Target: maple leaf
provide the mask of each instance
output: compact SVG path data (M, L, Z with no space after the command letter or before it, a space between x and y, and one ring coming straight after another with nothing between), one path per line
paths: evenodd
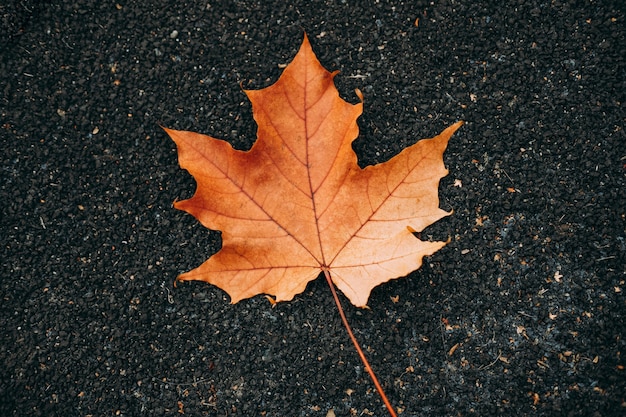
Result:
M175 202L174 206L191 214L208 228L222 231L222 248L199 267L179 276L177 280L202 280L217 286L229 294L232 303L260 294L274 295L277 301L290 300L323 272L330 275L332 281L355 306L365 307L371 291L375 286L394 278L403 277L421 266L423 257L434 253L447 243L420 240L414 234L450 213L439 208L438 187L440 179L447 174L442 157L450 137L463 123L457 122L432 139L422 140L407 148L385 163L360 168L351 145L358 135L357 119L362 113L362 94L357 90L360 103L351 104L341 99L333 81L337 72L327 72L317 59L305 34L301 48L275 84L260 90L244 90L252 104L253 115L258 127L258 139L249 151L234 150L228 142L197 133L164 129L177 145L180 165L196 179L198 189L190 199Z
M397 415L350 328L335 289L339 288L355 306L365 307L371 291L374 287L391 279L403 276L420 267L424 256L431 255L447 243L420 240L414 234L450 213L439 208L438 187L440 179L447 174L443 161L443 153L451 136L463 123L457 122L432 139L423 140L404 150L387 162L361 169L351 145L358 134L357 118L361 115L363 97L357 89L360 103L350 104L341 99L333 82L335 74L324 69L315 56L305 34L301 48L275 84L262 90L246 90L258 128L258 139L249 151L234 150L227 142L196 133L164 129L178 146L180 167L187 169L197 182L197 189L192 198L174 203L176 208L189 212L208 228L222 230L222 248L198 268L180 275L177 280L203 280L220 287L230 295L232 304L258 294L275 295L274 302L289 300L305 289L307 283L323 273L328 283L344 325L363 363L391 416Z

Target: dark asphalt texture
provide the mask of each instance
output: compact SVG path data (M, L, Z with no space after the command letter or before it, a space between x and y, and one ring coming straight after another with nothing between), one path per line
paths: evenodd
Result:
M406 416L626 416L626 258L625 17L623 1L293 1L66 1L4 0L0 6L0 211L0 416L322 416L387 416L342 326L325 280L318 279L293 301L273 307L262 295L232 306L224 292L203 282L172 286L176 275L195 267L220 248L219 233L207 231L193 217L172 208L172 201L190 197L196 188L192 177L178 167L175 146L159 126L192 130L229 140L238 149L250 148L256 133L250 106L241 88L258 89L273 83L299 47L305 29L324 67L342 72L335 78L342 97L356 103L355 87L365 95L360 137L353 145L363 165L383 162L420 138L433 136L457 120L467 121L451 142L444 159L450 173L440 185L441 207L456 212L426 230L421 237L452 240L412 275L375 288L367 309L359 310L344 302L348 318L393 404Z

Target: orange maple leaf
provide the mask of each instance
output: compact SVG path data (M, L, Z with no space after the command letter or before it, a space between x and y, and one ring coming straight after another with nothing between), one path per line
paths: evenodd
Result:
M421 241L413 233L452 213L439 208L438 183L447 174L442 157L450 137L463 123L457 122L432 139L423 140L407 148L385 163L360 168L351 145L358 135L357 119L362 113L362 94L356 90L361 102L353 105L341 99L332 79L338 72L329 73L318 61L305 34L301 48L275 84L260 90L244 90L252 104L254 118L258 125L258 139L249 151L234 150L228 142L197 133L164 129L177 144L180 166L190 172L197 182L197 190L191 199L175 202L174 206L191 214L208 228L222 231L222 248L199 267L179 276L177 280L202 280L217 286L229 294L232 303L260 294L273 294L278 302L290 300L322 272L329 273L333 282L355 306L365 307L371 290L376 286L391 279L404 276L421 266L423 257L432 254L444 246L446 242Z
M189 212L208 228L222 230L222 249L197 268L179 276L177 280L203 280L220 287L230 295L232 303L259 294L275 295L275 302L289 300L304 290L308 282L324 272L345 327L363 363L391 416L398 417L349 326L333 284L339 288L355 306L365 307L372 288L391 279L403 276L420 267L424 256L431 255L447 243L423 241L413 235L450 213L439 208L438 183L447 173L443 163L443 153L451 136L463 123L457 122L432 139L423 140L408 148L387 162L361 169L350 144L358 135L357 119L362 112L362 94L357 90L361 102L353 105L341 99L333 82L335 74L324 69L315 56L305 34L301 48L275 84L262 90L245 91L252 103L254 117L258 125L258 139L249 151L234 150L227 142L196 133L165 129L178 146L180 167L187 169L197 182L197 189L192 198L174 203L176 208Z

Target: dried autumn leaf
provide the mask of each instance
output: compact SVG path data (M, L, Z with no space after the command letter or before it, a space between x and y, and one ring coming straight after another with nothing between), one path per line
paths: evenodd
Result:
M355 306L365 307L372 288L391 279L404 276L421 266L422 258L439 250L446 242L421 241L413 235L449 213L439 208L438 183L447 172L441 159L449 139L462 123L456 123L434 138L420 141L386 162L361 169L351 145L358 135L357 118L362 114L362 103L351 104L341 99L332 81L337 72L330 73L321 66L305 36L300 50L275 84L260 90L245 90L252 104L254 118L258 125L258 139L249 151L234 150L227 142L193 132L166 130L178 147L180 166L190 172L197 182L197 189L192 198L174 203L176 208L190 213L208 228L222 231L222 249L197 268L179 276L178 280L202 280L217 286L228 293L233 303L258 294L273 294L277 301L290 300L322 272L329 273L333 282Z

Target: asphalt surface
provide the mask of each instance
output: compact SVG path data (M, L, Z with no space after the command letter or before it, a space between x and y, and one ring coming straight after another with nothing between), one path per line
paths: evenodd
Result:
M419 139L432 136L459 119L467 122L452 140L444 158L450 173L440 185L441 207L456 211L421 234L426 238L452 240L417 272L376 288L365 311L345 305L347 315L391 401L406 416L621 416L626 414L625 270L626 260L625 15L622 1L406 1L402 2L294 1L27 1L7 0L0 7L0 239L0 416L330 416L387 416L343 328L324 279L318 279L293 301L272 307L262 295L232 306L223 291L200 282L172 287L176 275L197 266L220 247L219 233L207 231L190 216L172 208L172 201L192 196L195 181L178 167L175 147L159 126L198 131L225 139L241 150L252 146L256 129L242 87L253 89L270 85L295 54L305 29L324 67L342 72L335 78L342 96L355 103L355 87L365 95L360 138L353 144L362 165L381 163Z

